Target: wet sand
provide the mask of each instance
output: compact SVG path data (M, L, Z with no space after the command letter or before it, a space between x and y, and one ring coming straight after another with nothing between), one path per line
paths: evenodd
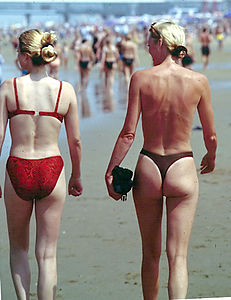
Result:
M113 94L108 96L104 93L97 68L93 69L91 76L90 83L85 95L78 92L81 131L83 146L82 175L84 190L83 195L79 198L67 197L63 215L58 248L58 278L57 299L74 300L111 300L142 299L140 274L141 248L140 236L131 195L130 193L127 202L116 202L108 197L104 181L104 173L116 139L122 125L125 113L126 103L126 88L117 73ZM190 242L188 258L189 280L188 298L211 297L226 297L231 296L231 263L230 254L231 208L230 183L231 170L230 137L231 125L230 112L231 68L230 64L231 42L229 38L222 53L218 53L216 41L212 45L211 65L208 70L203 71L200 58L199 45L196 44L197 63L194 68L206 74L210 80L212 91L212 100L219 143L216 169L212 174L199 176L200 184L200 198ZM0 275L2 286L2 300L8 300L16 299L11 279L8 261L9 249L4 204L0 201ZM165 217L163 223L163 240L162 257L160 267L160 288L159 299L167 299L168 266L165 251ZM134 169L139 152L142 146L141 126L139 124L135 141L122 165ZM199 169L201 159L205 152L201 130L192 130L192 146L197 167ZM34 220L32 220L31 235L30 261L32 274L31 291L31 299L36 299L36 287L37 269L34 257ZM63 128L60 137L60 148L65 162L67 181L70 173L70 160ZM69 81L75 85L79 80L77 73L70 68L68 72L62 69L60 73L60 79ZM0 163L2 174L4 174L4 165L9 149L9 138L7 135L3 150L3 157ZM4 68L6 78L12 77L18 74L13 64L9 62ZM150 61L147 54L143 59L141 67L148 65ZM196 114L194 126L200 125ZM1 184L5 176L1 175Z

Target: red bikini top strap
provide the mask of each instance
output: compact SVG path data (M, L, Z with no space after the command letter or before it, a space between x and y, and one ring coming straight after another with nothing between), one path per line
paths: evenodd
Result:
M60 81L60 86L59 90L56 104L55 109L55 113L57 113L59 102L62 88L62 81Z
M17 90L16 77L14 79L14 87L15 97L17 109L18 111L19 109L18 94Z

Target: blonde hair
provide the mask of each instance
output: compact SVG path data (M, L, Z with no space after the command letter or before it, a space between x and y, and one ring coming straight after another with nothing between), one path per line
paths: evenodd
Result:
M172 56L179 57L177 58L182 58L187 54L187 50L185 46L185 35L184 30L182 27L171 21L158 21L160 22L153 23L150 28L149 31L152 37L156 40L162 39L164 44L167 48Z
M32 63L35 65L41 65L49 63L55 60L57 56L57 52L54 47L54 43L56 40L56 36L54 32L43 32L39 30L35 29L31 29L22 33L19 38L19 48L20 52L24 52L28 53L31 57L32 59Z

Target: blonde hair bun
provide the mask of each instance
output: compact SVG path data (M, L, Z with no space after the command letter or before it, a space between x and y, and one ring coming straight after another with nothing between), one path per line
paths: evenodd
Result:
M41 50L41 56L44 61L48 63L49 63L53 61L57 58L57 51L55 50L54 46L50 44L47 44L43 46Z
M55 60L57 56L57 52L54 47L53 43L57 40L56 35L53 31L49 32L45 32L42 34L41 43L42 44L41 51L41 56L45 62L49 63Z

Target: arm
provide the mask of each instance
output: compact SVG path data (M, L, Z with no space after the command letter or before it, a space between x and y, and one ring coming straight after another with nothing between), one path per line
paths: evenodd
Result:
M92 62L92 65L94 65L95 59L95 55L91 47L90 48L91 51L90 58Z
M2 147L5 137L6 128L8 120L8 112L6 100L7 87L7 83L5 82L1 85L0 90L0 154L1 156ZM2 193L1 188L0 186L0 198L2 197Z
M67 87L66 91L70 100L69 108L67 113L64 118L65 122L65 126L66 130L69 149L72 165L72 171L68 187L68 191L70 195L77 196L81 195L82 192L81 175L80 165L81 161L81 143L79 125L78 114L77 101L75 93L73 88L70 84L66 83L66 87Z
M101 63L101 70L105 69L104 68L104 66L106 58L106 53L105 48L104 46L102 50Z
M208 173L213 171L215 167L216 152L217 146L217 142L216 129L215 131L213 112L211 102L211 94L209 84L207 78L203 76L202 89L202 93L200 101L198 105L198 111L203 130L203 135L205 146L207 150L206 154L203 158L201 162L201 174L203 174Z
M107 170L105 176L106 183L109 195L117 200L122 196L115 192L113 188L112 181L113 180L112 171L115 166L120 164L126 155L132 144L133 143L137 126L141 110L140 96L139 85L140 78L139 76L139 72L137 72L132 75L129 91L129 96L127 112L123 127L117 139Z

